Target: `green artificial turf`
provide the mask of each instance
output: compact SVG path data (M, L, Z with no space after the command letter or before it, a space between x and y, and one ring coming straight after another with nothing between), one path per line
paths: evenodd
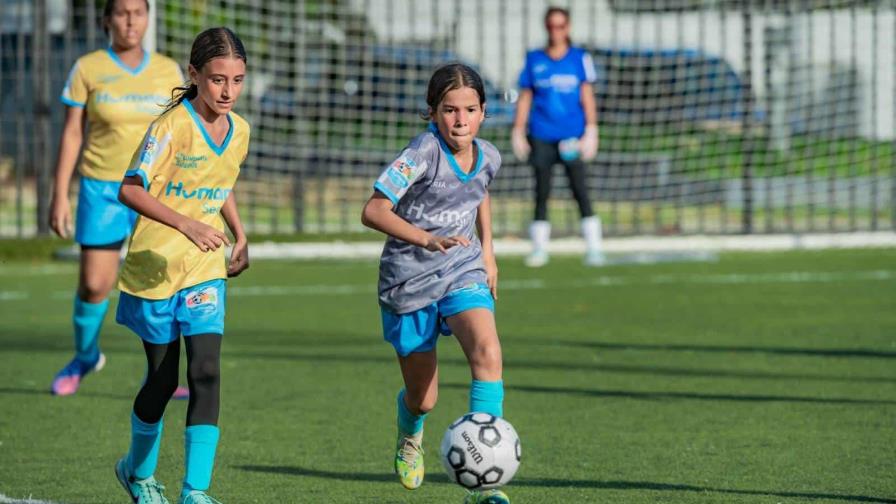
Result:
M502 260L497 317L505 359L506 417L522 436L522 467L507 490L514 503L819 503L896 502L896 250L840 251L721 255L719 262L620 266L586 270L575 258L557 258L546 268L530 271L517 260ZM447 424L466 411L469 371L455 341L446 337L439 343L441 398L426 423L427 481L417 492L404 491L391 472L395 436L394 403L401 381L392 348L383 342L375 296L376 262L259 262L229 285L227 329L223 346L221 436L212 494L225 503L460 503L465 493L442 473L437 446ZM52 376L71 357L70 312L76 264L6 262L0 265L0 495L68 503L111 503L127 501L113 474L113 464L128 448L130 407L143 375L144 360L138 339L108 316L100 342L109 362L103 371L88 377L75 397L56 398L47 393ZM171 402L166 413L158 476L174 500L182 477L185 402Z

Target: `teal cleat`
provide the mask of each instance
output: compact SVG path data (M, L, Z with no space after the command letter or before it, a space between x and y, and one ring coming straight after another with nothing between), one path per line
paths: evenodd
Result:
M179 504L222 504L221 502L206 494L205 492L193 490L186 494L181 496Z
M115 470L116 477L131 499L134 504L170 504L163 494L165 489L153 476L142 480L138 480L128 473L125 456L116 463Z
M509 498L503 491L496 489L492 489L479 492L472 492L468 494L464 501L464 504L510 504Z

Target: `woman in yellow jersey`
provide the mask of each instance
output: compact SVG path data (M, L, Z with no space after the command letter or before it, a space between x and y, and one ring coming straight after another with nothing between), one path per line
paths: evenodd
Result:
M61 96L66 112L56 171L56 180L50 215L50 226L63 238L71 234L72 214L68 195L70 182L80 150L84 148L79 170L81 178L77 209L75 240L81 247L80 277L74 303L75 357L56 375L51 388L55 395L69 395L76 392L83 377L91 371L101 369L106 359L99 350L98 335L109 304L108 297L117 277L121 245L130 232L135 218L134 213L116 200L123 173L146 128L162 111L172 89L185 81L179 66L170 58L143 50L141 44L148 22L148 2L144 0L107 0L104 11L104 27L111 37L110 47L81 56L74 65ZM86 141L84 137L85 123L87 127Z
M232 190L248 150L249 124L231 111L240 94L246 70L246 55L242 43L228 28L213 28L198 35L192 46L189 69L191 82L149 128L122 182L118 199L139 214L119 281L121 295L115 320L133 330L142 340L148 363L149 373L133 404L130 451L115 466L116 477L135 503L166 503L164 488L154 478L165 408L177 383L181 335L187 350L190 395L185 432L186 465L180 502L186 504L208 504L216 502L204 492L209 488L219 432L217 425L219 409L219 361L224 322L227 277L236 276L248 266L248 247ZM224 230L225 221L235 237L229 265L225 261L225 245L231 244Z

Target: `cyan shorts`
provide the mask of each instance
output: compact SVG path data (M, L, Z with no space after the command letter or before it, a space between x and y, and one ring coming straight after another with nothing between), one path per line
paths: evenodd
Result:
M226 281L222 279L216 279L183 289L168 299L157 300L145 299L121 291L116 316L116 321L132 330L146 342L154 344L167 344L176 340L182 335L186 337L203 334L223 334L224 328Z
M485 308L494 312L495 304L490 290L486 284L472 284L472 285L451 291L438 301L418 310L402 314L396 314L381 307L381 315L385 340L392 344L398 354L403 357L413 353L429 351L435 348L439 335L450 335L451 331L445 322L446 318L474 308Z
M117 181L105 181L81 177L75 225L75 241L84 246L104 246L114 244L119 244L129 236L134 226L137 216L135 212L118 201L118 194L121 183Z

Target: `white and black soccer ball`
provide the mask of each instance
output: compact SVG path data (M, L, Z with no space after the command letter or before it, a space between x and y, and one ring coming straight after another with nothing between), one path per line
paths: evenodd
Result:
M449 426L444 435L441 445L441 458L443 465L451 480L470 490L485 490L500 487L510 482L519 467L521 456L521 447L519 438L513 426L503 418L480 412L475 412L464 415Z

